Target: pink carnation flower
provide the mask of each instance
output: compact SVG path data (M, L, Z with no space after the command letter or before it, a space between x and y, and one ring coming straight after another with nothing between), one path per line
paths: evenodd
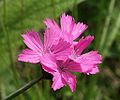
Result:
M83 54L81 54L86 47L91 43L94 38L95 37L88 35L90 36L85 37L87 38L82 37L79 41L78 43L74 44L72 53L69 57L70 59L75 61L76 62L80 63L81 69L82 69L82 73L89 74L87 75L92 74L97 74L95 73L99 72L99 70L97 66L97 65L101 63L102 58L101 55L99 55L97 51L91 51L87 53Z
M58 26L54 20L46 19L45 22L46 26L51 29L53 29L57 32L61 33L61 35L60 36L66 40L68 42L72 44L72 49L73 47L72 53L69 57L70 59L75 61L76 62L80 63L82 70L83 68L82 73L89 74L87 75L91 74L95 74L100 71L99 70L97 66L97 64L100 64L102 59L101 55L98 54L97 51L92 51L88 53L84 54L81 55L81 54L86 47L91 43L94 38L94 36L90 36L90 35L85 38L83 37L77 42L73 41L76 39L86 30L88 26L84 24L81 22L79 22L76 24L73 18L71 17L73 16L65 15L65 13L63 14L62 15L60 19L60 22L61 28Z
M67 84L68 84L72 92L74 92L74 91L76 87L76 76L71 73L72 72L81 72L81 69L80 64L70 60L71 59L63 60L56 60L54 56L47 54L45 54L45 55L41 57L41 61L43 69L47 72L53 75L53 77L52 82L53 80L52 86L53 90L55 90L59 89Z
M75 90L76 86L76 76L71 73L72 72L76 72L83 73L88 75L91 74L96 74L98 71L99 73L98 64L102 63L101 62L102 58L100 54L99 55L97 51L91 51L87 53L83 54L82 53L85 48L91 43L94 38L93 36L82 37L78 42L74 41L76 39L86 30L87 26L88 25L82 24L84 23L79 22L76 24L73 18L70 16L63 14L60 19L60 21L61 29L54 20L47 19L44 21L47 27L47 28L44 35L44 42L42 43L40 38L37 32L32 31L34 30L27 32L28 33L22 35L24 39L24 43L26 44L29 49L26 49L19 55L18 60L20 61L34 63L39 63L39 61L42 65L42 68L47 72L53 75L53 80L52 78L53 83L52 86L53 90L55 90L59 89L67 84L70 88L72 92Z
M47 53L53 54L58 60L65 59L67 58L70 53L71 55L71 44L65 41L63 40L65 39L60 38L59 35L60 35L59 33L57 34L53 33L55 32L49 29L46 29L45 33L44 34L44 45L42 42L38 33L33 30L29 31L25 34L22 35L23 39L24 37L24 42L27 46L28 48L24 50L23 50L21 54L19 54L18 59L20 61L34 63L39 63L40 61L40 57Z
M65 15L65 13L63 13L60 19L60 21L61 29L54 20L46 19L44 22L48 28L53 29L56 33L58 33L56 32L61 33L61 37L65 39L67 41L71 43L74 42L72 41L76 39L88 28L86 27L89 27L81 22L79 22L76 24L73 18L71 17L73 16Z

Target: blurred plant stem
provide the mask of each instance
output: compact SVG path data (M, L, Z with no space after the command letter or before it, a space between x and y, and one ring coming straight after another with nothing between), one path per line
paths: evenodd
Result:
M104 54L106 56L108 53L108 51L110 48L118 33L119 33L120 23L120 13L119 11L118 17L116 19L114 27L110 33L110 35L108 37L105 48L103 52L103 56Z
M6 40L7 50L9 55L10 63L10 68L12 72L12 76L14 77L15 86L18 87L19 86L18 77L17 70L16 72L14 61L12 49L12 45L10 44L12 44L10 38L10 34L8 33L7 24L7 13L6 9L7 11L6 6L6 0L3 0L3 6L4 4L3 9L3 21L1 21L2 23L2 27L3 31L5 34ZM22 96L20 96L20 100L24 100L24 97Z
M102 55L103 53L103 52L105 48L104 48L106 37L107 39L107 34L110 23L113 10L115 4L115 0L111 0L109 6L108 11L108 15L106 17L105 24L104 25L102 34L100 43L99 50L101 50ZM98 78L98 76L90 76L90 80L87 87L86 88L86 92L84 96L84 100L94 100L95 98L95 93L97 96L96 92L97 94L95 86L97 82ZM105 57L103 54L103 59Z
M19 89L9 95L2 100L11 100L17 96L23 93L37 83L44 78L42 77L37 78L39 79L35 79L31 81Z
M6 91L5 92L5 87L3 83L1 83L0 86L0 100L4 97L5 97Z
M3 4L4 5L3 8L3 16L2 27L4 33L5 33L7 48L9 54L10 64L10 65L12 72L14 78L16 82L16 86L18 83L18 75L14 66L15 66L14 63L12 49L11 44L12 44L10 40L10 34L8 32L7 26L7 22L6 18L7 20L6 16L7 18L6 4L6 0L2 0L4 1Z
M88 82L88 86L87 84L86 91L84 96L84 100L95 100L95 96L97 92L96 93L96 89L95 86L98 78L97 74L96 76L91 75L93 76L90 76L89 80L90 79Z
M24 0L20 0L20 13L21 17L20 15L21 19L24 15ZM24 23L22 19L21 22L21 27L24 27Z
M108 11L108 15L106 17L105 24L104 25L102 34L101 39L100 46L99 50L103 50L103 49L105 42L107 34L108 29L110 24L111 17L113 12L113 9L115 4L115 0L111 0L109 6Z
M78 6L76 6L77 2L77 0L75 0L74 3L72 11L72 15L77 22L78 20Z
M56 11L55 4L55 0L51 0L52 9L54 18L56 18Z

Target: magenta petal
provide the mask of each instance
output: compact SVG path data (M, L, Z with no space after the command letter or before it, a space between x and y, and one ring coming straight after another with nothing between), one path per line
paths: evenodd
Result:
M73 42L73 37L71 33L61 32L61 37L66 41L72 44Z
M73 40L74 40L80 36L87 28L88 26L84 24L79 22L78 24L74 24L73 31L72 30Z
M56 90L61 88L61 87L65 86L65 80L64 80L59 72L55 72L53 76L53 81L52 79L53 82L52 87L55 92Z
M18 60L18 61L27 62L33 63L37 63L41 61L40 60L41 53L33 51L29 49L25 49L25 51L24 49L20 55L19 53Z
M45 71L51 74L52 74L56 71L54 70L50 67L49 67L42 65L42 67L44 70Z
M96 66L94 65L100 64L102 59L101 55L99 55L97 51L93 51L89 52L80 56L75 59L76 61L76 62L80 63L82 71L82 72L86 72L90 70Z
M45 66L45 69L44 67L42 68L46 70L45 71L49 72L49 70L53 70L56 71L57 70L57 66L55 57L53 55L49 54L45 54L41 56L40 59L41 64ZM47 69L48 66L48 71Z
M44 22L46 24L47 28L54 30L55 30L55 33L60 33L60 29L56 22L53 20L51 20L47 18Z
M94 38L94 36L90 36L90 35L84 38L83 36L79 41L74 47L75 53L78 55L80 55L87 46L91 43Z
M62 32L69 33L71 33L74 25L75 23L72 17L73 16L65 15L65 13L63 14L62 15L60 19L61 26Z
M72 47L71 49L71 44L67 42L62 39L60 39L58 43L58 44L52 46L51 50L52 54L53 52L57 60L64 60L68 58L68 57L71 53Z
M78 57L77 57L76 61L82 64L100 64L102 59L101 55L97 53L99 52L96 51L90 51L90 52L83 54Z
M94 67L90 70L86 72L87 75L91 74L95 74L99 72L99 68L96 66Z
M81 64L81 72L84 73L89 73L89 71L91 71L93 67L94 69L95 65L91 64Z
M28 31L27 33L22 35L22 36L24 39L24 43L31 49L35 51L37 51L42 52L43 48L43 46L38 33L33 30L32 31Z
M76 76L71 74L72 73L66 72L64 72L63 75L63 77L66 82L69 86L72 92L74 92L74 91L76 87Z
M55 31L51 29L49 29L47 28L44 35L44 50L49 50L52 46L53 45L57 44L59 40L60 36L60 33L55 33Z
M60 19L61 27L61 37L65 39L65 41L72 43L73 41L73 37L71 31L72 33L73 27L75 23L72 17L73 16L65 15L65 13L63 14L62 15Z
M81 68L80 63L77 63L72 61L68 63L70 64L67 65L68 70L72 72L80 72L81 73L82 72Z

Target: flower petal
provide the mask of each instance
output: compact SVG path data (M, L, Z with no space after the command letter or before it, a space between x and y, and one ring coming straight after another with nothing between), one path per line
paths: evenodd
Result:
M28 31L27 33L22 35L23 39L24 37L24 42L28 47L34 51L37 51L42 52L43 48L43 46L38 33L33 30L32 31Z
M72 29L73 40L77 39L87 28L88 26L85 24L78 22L78 24L74 24L73 31Z
M57 70L57 66L55 57L53 55L49 54L45 54L41 56L40 59L41 64L44 65L43 69L45 69L45 71L49 72L49 70L53 70L56 71ZM45 67L46 68L44 68L44 67ZM48 70L47 71L47 69L48 69Z
M94 36L90 36L90 35L84 38L83 36L79 41L74 47L75 53L78 55L80 55L87 46L91 43L94 38Z
M49 29L47 28L44 35L44 48L47 52L52 46L53 45L54 45L58 43L60 37L60 33L55 33L55 31L51 29Z
M64 80L59 72L55 72L53 76L52 82L53 81L52 87L55 92L56 90L61 88L61 87L65 86L66 82L65 84L65 80Z
M71 33L75 22L74 21L72 17L73 16L65 15L65 13L63 14L62 15L60 19L61 27L62 32L69 33Z
M73 61L72 61L68 63L67 67L69 71L74 72L82 72L81 68L80 63L77 63Z
M102 59L101 55L99 55L97 51L91 51L87 53L80 56L75 59L76 61L76 62L80 63L82 71L82 72L86 72L90 70L96 66L94 65L100 64Z
M87 75L91 74L95 74L99 72L99 68L96 66L94 67L90 70L84 73L88 74Z
M47 18L44 22L46 24L47 28L54 30L55 30L55 33L60 33L60 29L56 22L53 20L51 20Z
M100 64L102 59L101 55L97 53L99 52L97 51L90 51L90 52L83 54L78 57L77 57L76 61L83 64Z
M77 38L87 29L88 26L82 23L79 22L77 25L72 17L73 16L65 15L65 13L64 14L62 14L61 18L60 17L61 29L63 33L68 34L68 37L72 36L72 39L74 40ZM68 33L69 33L69 34Z
M63 14L62 15L60 19L61 27L61 37L65 39L65 41L69 42L70 43L74 42L73 41L73 37L71 31L72 33L73 27L75 23L72 17L73 16L65 15L65 13Z
M42 64L42 68L45 69L43 70L51 74L52 74L56 71L54 70L53 69Z
M24 49L20 55L19 53L18 60L18 61L27 62L33 63L37 63L40 62L40 58L41 54L39 52L33 51L29 49L25 49L25 51Z
M76 76L71 74L72 73L67 72L63 72L63 74L62 74L64 79L69 86L72 92L74 92L74 91L76 87Z
M51 50L52 54L53 52L57 60L65 60L67 57L68 59L68 57L71 53L72 47L71 49L71 44L65 41L63 41L65 40L61 38L58 43L58 44L52 46Z

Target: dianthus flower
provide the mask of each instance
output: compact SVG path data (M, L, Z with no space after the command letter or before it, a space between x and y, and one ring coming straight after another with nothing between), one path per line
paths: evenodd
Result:
M55 34L54 31L51 30L47 28L44 34L44 40L43 44L38 33L33 30L29 31L25 34L22 35L23 39L24 37L24 42L27 46L28 48L24 50L23 50L21 54L19 54L18 59L20 61L34 63L39 63L40 61L40 57L47 53L53 54L58 60L64 59L68 57L69 54L71 54L71 47L70 49L71 44L65 41L63 41L65 40L61 38L60 39L59 34Z
M65 13L61 15L60 22L60 28L54 20L47 19L43 22L45 23L47 27L45 32L44 35L44 42L42 43L40 38L37 32L33 31L29 31L25 34L22 35L24 39L24 43L26 44L29 49L26 49L19 55L18 60L20 61L34 63L41 63L43 69L47 72L53 75L53 79L51 80L53 81L52 86L53 90L55 90L59 89L67 84L70 88L73 93L76 87L76 76L71 73L73 72L77 72L87 74L87 75L92 74L96 74L98 71L99 73L98 64L102 63L101 62L102 58L100 54L98 54L98 51L91 51L87 53L83 54L82 54L85 48L91 43L94 38L95 37L90 35L84 38L83 36L78 42L74 40L76 40L87 28L87 25L83 24L84 23L78 22L77 25L72 17L73 16L66 15Z

